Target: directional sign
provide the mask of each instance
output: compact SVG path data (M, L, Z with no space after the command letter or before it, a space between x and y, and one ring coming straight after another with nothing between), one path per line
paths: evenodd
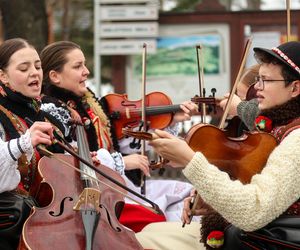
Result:
M129 20L157 20L158 18L158 8L155 6L140 6L136 5L128 6L129 5L124 6L120 5L121 6L101 6L100 11L100 18L98 18L102 21L115 21L122 20L120 21Z
M147 53L156 53L156 39L158 36L158 22L160 2L159 0L94 0L94 71L96 82L101 84L101 55L140 55L143 50L143 44L147 43Z
M98 53L102 55L127 55L140 54L143 49L143 43L147 44L147 52L150 53L155 53L156 51L156 41L155 39L151 40L147 40L143 39L144 40L134 39L129 40L123 39L119 39L121 40L102 40L100 43L100 47Z
M158 0L99 0L100 4L118 4L135 3L151 3L158 4Z
M156 22L116 22L112 23L103 23L100 27L100 36L103 38L114 38L129 37L133 37L137 38L142 37L157 37L158 35L158 23Z

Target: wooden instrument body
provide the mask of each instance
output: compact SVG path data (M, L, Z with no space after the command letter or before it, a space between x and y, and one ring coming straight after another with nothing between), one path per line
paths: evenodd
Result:
M241 137L235 138L227 137L224 131L212 125L202 124L194 125L187 134L186 141L193 150L203 153L210 163L218 167L219 169L228 173L232 179L238 179L243 183L249 183L253 175L260 173L262 169L265 165L270 154L277 145L276 139L271 135L267 133L253 132L245 132Z
M34 207L32 213L26 221L23 228L21 245L18 249L48 249L65 250L69 249L76 250L80 250L85 249L86 245L85 232L82 217L82 211L74 210L75 204L79 201L79 197L83 190L83 184L80 178L80 173L67 167L61 165L61 163L54 158L49 158L43 157L39 162L39 170L42 180L37 198L40 204L50 203L44 207ZM96 228L93 244L93 249L132 249L143 249L137 241L133 232L125 228L119 223L118 218L124 206L123 196L105 185L101 185L100 214L99 222ZM59 155L60 158L74 166L78 165L78 161L71 156L65 155ZM110 169L104 166L100 166L102 171L107 174L116 174L117 178L120 176ZM89 213L89 208L82 204L81 208L85 213ZM108 183L115 188L119 188L114 183ZM98 179L103 180L104 178L98 175Z
M109 115L113 123L117 138L120 139L123 137L122 128L128 127L133 128L138 127L140 124L142 112L141 110L142 106L141 100L132 101L128 100L127 94L119 95L121 94L109 94L104 97L108 104L108 109ZM161 92L153 92L146 95L145 98L146 119L150 129L162 129L168 126L171 122L173 118L173 113L180 110L180 105L172 105L171 99L166 95Z

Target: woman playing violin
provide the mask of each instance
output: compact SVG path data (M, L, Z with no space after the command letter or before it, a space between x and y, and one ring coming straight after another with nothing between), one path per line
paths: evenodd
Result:
M174 163L173 167L184 167L183 173L196 188L202 199L231 223L225 232L225 237L223 249L247 249L260 248L269 249L271 242L260 242L249 238L249 234L245 233L261 229L284 214L293 215L299 215L300 211L299 203L300 193L299 179L300 175L300 128L300 60L298 55L300 51L300 42L288 42L272 49L254 48L256 58L260 65L259 72L255 86L260 113L256 120L255 127L274 135L279 144L270 155L261 173L254 175L249 184L243 184L238 180L231 180L228 174L220 170L209 162L201 152L195 152L188 146L186 142L175 137L164 131L154 131L159 138L151 140L151 144L160 155ZM183 221L189 223L189 206L186 206L183 215Z
M52 97L59 100L78 112L80 118L86 124L85 129L87 133L90 149L92 151L96 150L101 163L110 167L121 174L126 181L127 185L138 192L140 192L140 187L136 187L133 183L137 183L135 178L129 179L124 175L129 173L129 178L132 177L129 170L138 169L148 176L150 175L149 168L149 162L146 156L139 155L129 147L130 138L126 138L118 141L114 135L113 128L108 117L104 111L103 102L99 101L91 90L87 88L85 82L88 78L89 72L85 65L85 57L82 51L78 45L72 42L66 41L60 41L49 45L43 49L41 53L42 67L44 71L44 81L43 91L47 97ZM154 180L146 182L146 197L153 201L158 203L163 211L167 210L168 206L172 203L174 212L170 212L170 218L175 219L179 218L180 207L176 207L179 201L189 194L191 187L189 183L174 181L162 181ZM190 118L190 117L197 109L196 105L190 102L186 102L181 105L182 111L175 114L172 123L172 127L167 131L177 134L176 123ZM142 225L145 215L142 215L143 218L132 218L130 213L137 214L137 207L133 207L126 205L122 215L126 225L140 231L141 227L135 228L136 220L140 220ZM127 210L129 215L125 218L125 215ZM121 153L127 153L123 156Z
M42 144L50 146L53 138L53 127L56 126L61 129L61 133L65 133L64 126L55 118L41 111L40 95L43 75L40 58L35 48L26 41L19 38L15 38L3 42L0 46L0 131L1 138L0 139L0 193L7 191L12 191L24 194L26 197L30 195L35 196L35 191L31 188L36 185L36 179L37 165L41 156L36 149L37 145ZM18 238L22 228L20 227L16 235L2 236L1 229L11 230L5 226L5 223L12 223L4 218L3 222L0 218L0 245L1 249L16 249L18 242ZM62 152L62 150L55 146L51 146L53 152ZM34 122L32 126L25 121L27 117ZM50 119L54 124L45 121ZM15 227L13 222L11 228Z

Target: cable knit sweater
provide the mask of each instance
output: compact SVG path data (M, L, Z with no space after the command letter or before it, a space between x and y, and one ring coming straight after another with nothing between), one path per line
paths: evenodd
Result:
M201 152L196 153L193 158L183 171L184 175L188 178L195 187L202 198L231 223L240 228L246 231L253 231L261 228L272 221L280 215L293 203L300 197L300 129L297 129L292 132L274 149L269 158L266 165L260 174L253 176L251 182L244 186L239 180L232 181L226 173L218 170L218 168L208 162Z

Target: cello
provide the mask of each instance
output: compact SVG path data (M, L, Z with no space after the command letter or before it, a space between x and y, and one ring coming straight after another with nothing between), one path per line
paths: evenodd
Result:
M34 207L32 213L26 221L23 228L20 249L49 249L49 246L56 249L142 249L141 245L137 242L133 232L123 227L118 220L124 204L123 195L115 191L121 188L113 183L108 185L104 185L108 180L102 176L93 172L87 162L78 161L75 157L67 155L58 154L53 158L48 158L44 156L39 163L39 171L41 183L38 189L38 194L37 198L38 202L45 206L40 208ZM91 164L91 160L83 127L78 125L76 129L77 140L79 141L79 157L88 157ZM124 183L123 179L116 173L110 169L104 166L100 166L101 171L122 183ZM61 162L81 168L80 175L76 170L61 166Z

